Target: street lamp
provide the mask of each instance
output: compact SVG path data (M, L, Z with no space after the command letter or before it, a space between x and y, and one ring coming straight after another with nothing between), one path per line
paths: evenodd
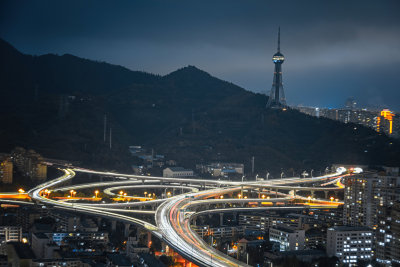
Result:
M170 197L171 196L171 192L167 192L167 197Z
M241 198L242 195L240 194L238 194L238 198Z
M70 190L71 197L72 197L75 191L74 190Z
M266 175L266 180L268 180L270 173L268 171Z
M265 199L265 195L262 195L262 199Z
M99 190L97 190L93 193L95 193L95 198L99 197L98 196Z
M221 194L220 199L223 199L225 197L222 195Z
M335 197L330 197L331 202L333 202L334 198Z
M24 191L21 187L18 191L20 193L25 193L25 189Z
M122 196L124 192L122 190L118 193Z
M311 177L313 177L313 171L315 170L311 169Z

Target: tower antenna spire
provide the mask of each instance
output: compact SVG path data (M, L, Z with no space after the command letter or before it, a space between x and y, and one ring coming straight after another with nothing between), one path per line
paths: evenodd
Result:
M276 108L282 108L286 107L286 101L284 92L283 88L282 75L282 65L284 61L284 57L280 52L280 27L279 25L278 32L278 44L277 51L273 56L272 61L273 61L275 65L273 82L269 98L268 97L267 107Z
M280 52L280 27L279 25L278 32L278 52Z

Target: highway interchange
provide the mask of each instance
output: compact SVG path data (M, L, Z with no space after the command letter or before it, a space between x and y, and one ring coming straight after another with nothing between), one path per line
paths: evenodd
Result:
M51 206L57 208L96 216L100 216L130 224L134 224L143 227L165 242L183 257L200 266L249 266L244 263L222 253L213 248L194 232L191 227L191 223L197 216L209 213L242 212L254 210L297 209L312 206L312 208L334 208L341 204L338 200L317 199L300 195L296 192L305 191L312 192L319 191L332 192L344 189L340 182L343 177L349 175L344 168L339 168L336 172L319 177L305 178L288 178L259 181L242 181L244 182L187 178L171 178L133 175L89 170L80 168L61 168L64 174L60 177L42 184L28 191L28 195L36 204ZM64 192L95 188L103 188L103 192L111 197L119 196L118 190L141 190L154 188L165 191L172 189L179 192L172 195L163 194L163 198L140 197L127 195L121 196L130 201L114 203L67 201L57 200L47 196L44 192ZM77 172L107 177L112 177L115 181L110 181L62 186L67 182L72 182ZM33 203L14 200L8 203ZM248 198L242 193L247 191ZM6 203L11 200L1 200ZM140 215L140 219L133 216Z

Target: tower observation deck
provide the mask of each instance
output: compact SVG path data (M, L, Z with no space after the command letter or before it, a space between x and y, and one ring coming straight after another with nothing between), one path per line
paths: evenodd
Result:
M283 88L282 75L282 68L281 66L284 61L284 57L282 53L281 55L280 48L280 29L279 27L278 34L278 46L277 53L274 54L272 59L275 65L273 81L272 87L271 89L269 98L267 104L267 108L282 108L286 106L286 101L284 92Z

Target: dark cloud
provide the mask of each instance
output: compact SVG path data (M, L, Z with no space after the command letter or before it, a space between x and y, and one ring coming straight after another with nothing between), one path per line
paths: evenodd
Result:
M212 0L192 1L188 0L130 1L48 1L2 1L0 5L0 36L10 42L23 52L32 54L55 53L71 53L82 57L106 61L135 69L164 74L188 64L196 65L216 76L236 83L250 90L265 92L271 87L273 65L270 58L276 49L276 35L278 26L282 27L282 51L287 58L283 66L285 86L289 103L331 106L341 106L348 96L354 96L362 103L370 105L375 101L399 110L400 104L392 99L400 98L398 87L400 64L400 5L398 1L300 1Z

